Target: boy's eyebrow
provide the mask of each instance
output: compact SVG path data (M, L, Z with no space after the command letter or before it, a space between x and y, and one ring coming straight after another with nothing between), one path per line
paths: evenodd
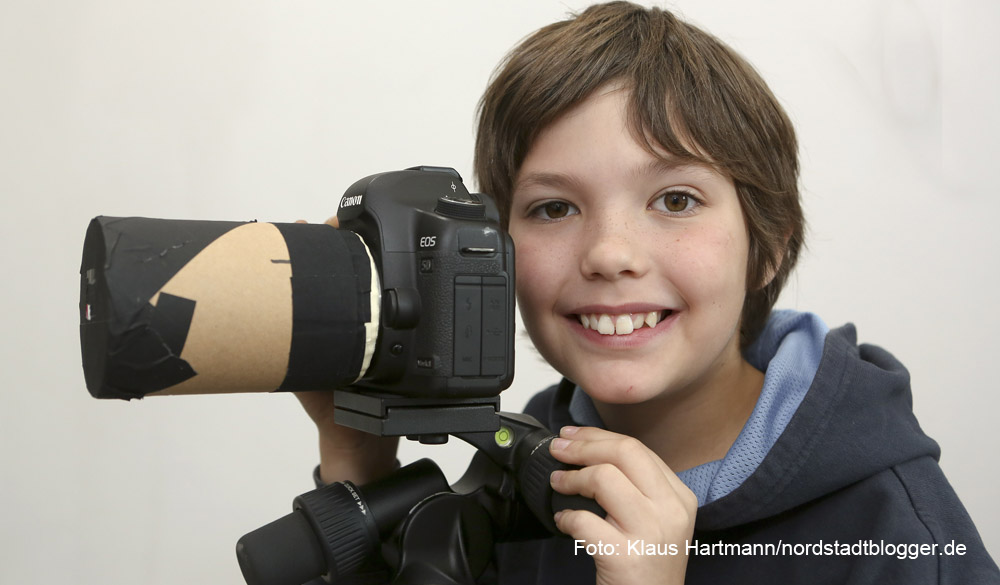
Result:
M666 158L657 158L644 165L633 168L630 173L631 178L640 178L653 175L672 173L686 167L697 167L698 165L689 161L685 161L678 158L664 159Z
M514 187L515 191L523 188L539 186L544 187L575 187L580 185L579 181L572 176L564 173L552 172L532 172L518 178Z
M697 172L710 171L709 167L701 163L677 158L670 159L658 158L645 164L634 167L629 171L629 176L636 179L661 174L667 174L684 170L691 170ZM514 186L515 191L524 188L537 186L557 188L576 187L581 185L576 177L565 173L540 171L528 173L518 178Z

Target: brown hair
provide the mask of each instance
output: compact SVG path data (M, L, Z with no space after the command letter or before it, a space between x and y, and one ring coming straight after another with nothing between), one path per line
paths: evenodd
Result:
M632 133L657 157L664 151L683 160L710 165L734 180L748 231L750 244L747 272L748 289L741 318L741 345L746 348L760 332L798 256L804 237L804 220L799 200L797 143L791 122L761 77L744 59L716 38L658 8L645 8L624 1L592 6L573 18L546 26L525 39L501 62L480 102L474 166L480 189L496 198L504 226L508 223L515 179L525 157L539 132L602 86L615 81L630 92L629 116Z

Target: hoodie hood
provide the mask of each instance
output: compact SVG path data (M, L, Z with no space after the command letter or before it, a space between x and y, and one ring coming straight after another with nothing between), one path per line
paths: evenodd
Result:
M762 387L753 410L738 436L722 459L677 472L678 477L696 494L700 507L724 497L741 485L758 467L785 429L807 393L816 375L829 329L819 317L813 313L786 311L773 311L765 327L753 344L745 350L744 357L755 368L765 373Z
M929 455L936 460L940 453L938 445L923 433L913 413L909 374L899 361L883 349L869 345L857 345L855 327L849 324L829 332L826 336L819 366L806 394L782 433L752 475L727 495L700 508L696 523L696 530L720 530L777 515L907 461Z

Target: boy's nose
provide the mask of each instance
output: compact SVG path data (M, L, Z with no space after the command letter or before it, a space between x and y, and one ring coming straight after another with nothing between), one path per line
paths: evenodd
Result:
M627 277L639 277L646 273L649 269L651 251L649 247L652 243L644 239L634 222L621 217L610 216L594 223L585 235L581 263L581 270L585 278L596 279L616 280Z

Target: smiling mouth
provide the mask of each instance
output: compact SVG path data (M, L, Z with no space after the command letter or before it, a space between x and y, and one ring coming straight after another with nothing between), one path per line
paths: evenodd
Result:
M579 314L573 315L585 329L593 330L602 335L628 335L643 327L653 328L672 314L673 310L667 310L638 313L614 314Z

